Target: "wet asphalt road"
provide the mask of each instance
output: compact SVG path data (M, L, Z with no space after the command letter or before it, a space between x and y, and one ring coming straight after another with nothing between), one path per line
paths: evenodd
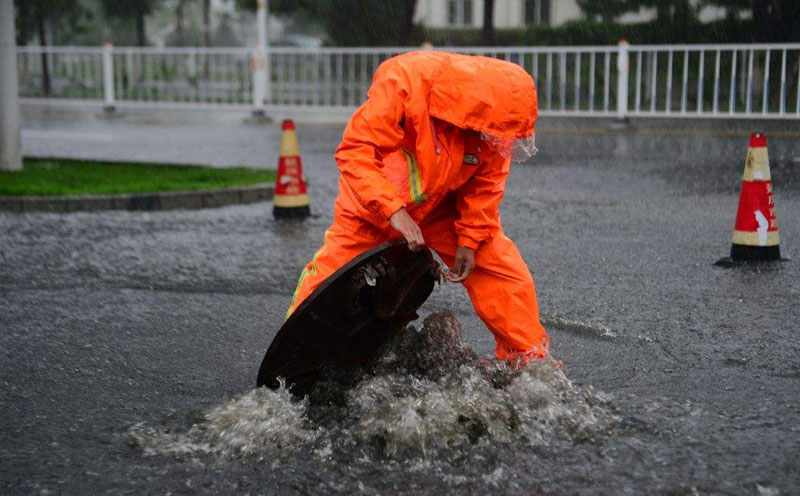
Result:
M206 409L252 387L264 351L281 321L301 266L312 256L332 218L336 171L331 155L343 128L337 125L298 125L301 149L310 181L314 218L298 225L273 222L270 204L165 213L0 214L0 405L0 491L6 494L169 493L343 493L674 494L800 494L800 138L796 124L766 123L783 254L798 260L760 268L726 270L711 266L729 250L750 124L732 122L634 122L632 128L596 121L541 119L537 158L513 168L502 213L507 234L516 241L535 277L543 315L605 325L616 337L601 337L573 329L550 328L554 354L564 359L570 379L613 395L621 425L593 441L569 447L507 449L495 459L413 469L384 461L333 465L323 461L211 465L143 455L127 446L129 428L140 421L156 425ZM138 120L62 120L26 118L24 147L26 154L232 165L273 166L279 126L201 123L178 125ZM464 290L451 286L435 291L421 313L451 308L463 324L466 341L482 355L492 353L492 337L474 316ZM490 487L485 476L502 466L507 481ZM441 477L441 473L466 475L466 482Z

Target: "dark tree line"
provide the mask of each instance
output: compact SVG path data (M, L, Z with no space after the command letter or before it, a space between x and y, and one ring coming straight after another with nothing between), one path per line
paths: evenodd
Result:
M404 46L414 43L414 13L419 0L393 0L389 1L363 0L270 0L271 13L286 14L293 14L301 11L306 15L321 22L331 40L338 45L366 46L390 44ZM482 39L485 44L492 44L496 42L493 18L495 7L495 0L484 0ZM255 9L256 0L236 0L241 8Z
M95 26L104 20L97 18L98 13L108 19L114 19L126 22L132 20L135 24L139 45L144 46L146 42L144 18L151 12L159 0L103 0L99 2L100 8L97 12L88 9L84 3L77 0L15 0L16 26L16 41L18 46L23 46L35 39L42 46L58 44L60 36L66 38L84 33L91 26ZM44 95L51 95L51 78L47 52L41 52L42 88Z
M106 21L134 25L136 44L143 46L147 44L145 20L160 4L164 4L175 13L175 30L172 42L179 45L192 43L184 31L186 7L190 4L200 4L202 9L203 29L202 44L211 45L211 0L15 0L17 16L17 43L22 46L35 39L43 45L58 44L59 38L66 39L82 26L92 26L96 29ZM419 0L269 0L271 12L277 14L303 14L321 24L336 45L408 45L416 41L413 15ZM753 42L779 42L795 40L800 32L800 0L577 0L579 5L590 19L612 22L621 15L647 8L656 9L657 23L678 26L690 26L698 23L698 15L705 6L715 6L725 8L731 17L736 18L745 12L749 13L753 23ZM481 36L482 43L490 45L498 42L493 22L493 16L496 6L495 0L485 0ZM255 11L256 0L231 0L241 9ZM87 5L95 5L95 9L86 9Z
M338 45L360 45L364 46L393 44L406 45L410 42L414 28L413 17L418 0L398 0L386 1L364 0L269 0L270 14L294 14L301 13L320 22L331 39ZM251 10L256 9L256 0L236 0L238 7Z
M17 35L17 45L25 45L35 39L42 45L58 44L59 31L64 30L71 34L79 34L90 25L96 26L106 20L114 20L134 23L138 43L141 47L147 44L145 29L145 17L151 13L160 0L98 0L99 8L97 12L86 8L86 4L78 0L15 0Z
M657 23L670 23L686 25L698 22L697 16L704 7L713 6L725 8L731 18L748 11L752 16L754 28L753 41L760 42L782 42L796 39L800 28L800 1L796 0L702 0L695 2L688 0L578 0L578 4L589 18L598 18L605 22L611 22L620 15L631 12L637 12L644 8L656 8Z

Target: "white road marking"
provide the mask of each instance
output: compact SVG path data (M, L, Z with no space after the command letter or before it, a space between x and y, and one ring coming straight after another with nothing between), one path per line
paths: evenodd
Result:
M603 324L597 323L590 323L558 317L551 317L543 316L540 320L544 327L555 327L566 331L570 331L579 334L587 335L600 338L612 339L617 337L618 335Z
M112 135L104 133L87 133L67 132L55 131L33 130L21 130L22 138L47 139L74 140L75 141L103 141L107 142L112 140Z

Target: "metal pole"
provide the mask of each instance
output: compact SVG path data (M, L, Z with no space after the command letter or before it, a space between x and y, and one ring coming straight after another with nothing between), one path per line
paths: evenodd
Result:
M252 113L254 117L264 117L265 113L264 104L265 97L264 86L264 74L262 52L257 42L253 48L251 56L252 86Z
M635 104L634 108L636 113L640 112L641 94L642 68L642 58L643 52L639 50L637 57L637 67L635 83Z
M263 96L268 104L271 100L271 74L268 26L268 4L267 0L257 0L257 21L258 41L262 63L263 81Z
M673 76L673 66L674 54L673 50L669 50L668 55L667 82L666 97L665 108L665 112L671 113L672 107L672 96L673 86L672 82Z
M629 51L630 47L628 42L624 39L619 41L618 46L618 55L617 64L618 74L617 97L617 119L625 119L627 111L628 101L629 58Z
M115 100L114 75L112 52L113 45L109 42L105 42L103 46L103 53L102 57L103 63L103 77L104 99L104 110L109 113L113 112Z
M590 79L589 100L589 111L593 113L594 109L595 91L595 85L596 83L595 78L596 56L596 52L592 51L590 58L590 66L589 75Z
M265 71L265 97L267 100L266 104L271 102L271 56L269 30L269 1L265 0L264 17L264 43L263 45L264 49Z
M651 69L652 67L651 82L651 112L655 113L657 105L657 99L658 67L658 52L654 50L652 53L652 62Z
M13 0L0 0L0 169L7 170L22 170L20 126L15 36L14 15Z
M566 60L568 55L565 51L559 54L559 89L560 107L563 112L566 108L566 97L567 99L566 90L567 66L567 62Z

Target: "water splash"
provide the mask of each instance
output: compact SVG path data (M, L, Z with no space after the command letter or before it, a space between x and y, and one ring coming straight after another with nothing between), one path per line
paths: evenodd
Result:
M306 418L307 400L298 401L283 387L275 391L264 388L254 389L210 410L185 433L173 432L168 429L158 430L140 423L131 428L129 445L141 448L147 455L160 454L181 458L194 458L213 457L227 459L250 457L261 459L292 450L299 446L316 441L319 431L309 426Z
M615 422L608 395L586 388L577 387L547 359L518 367L480 357L461 343L461 327L452 312L440 312L426 318L421 329L410 326L387 344L369 365L349 371L330 371L307 398L298 401L283 387L277 390L256 389L212 409L186 432L154 429L139 423L130 430L132 444L142 448L145 453L195 458L207 456L224 459L249 458L270 459L279 453L305 448L323 458L335 456L337 451L360 451L364 457L376 456L399 460L426 459L448 450L499 444L545 445L557 439L583 443Z
M385 455L392 457L426 455L439 448L490 442L542 445L552 439L567 437L577 441L589 440L596 430L606 428L613 418L608 407L610 397L592 390L577 388L549 360L535 361L524 367L511 367L503 363L479 358L460 342L460 326L451 312L428 316L421 331L409 330L393 342L388 352L380 358L375 375L362 381L347 394L350 414L357 422L351 431L360 442L383 446Z

